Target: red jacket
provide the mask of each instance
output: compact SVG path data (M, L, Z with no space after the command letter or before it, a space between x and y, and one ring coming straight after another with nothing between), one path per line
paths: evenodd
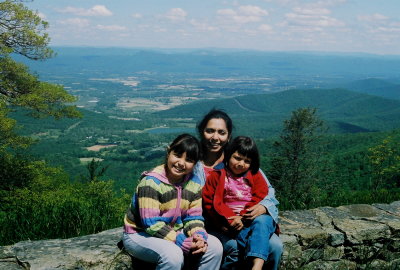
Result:
M212 171L207 178L207 180L202 192L203 206L203 213L207 222L215 228L221 228L221 226L227 226L230 221L228 218L236 215L223 201L224 193L224 189L226 173L225 169ZM246 204L244 210L241 211L241 215L245 214L247 209L257 204L262 200L263 200L268 193L268 187L260 171L253 175L249 170L245 176L252 188L252 198L250 202Z

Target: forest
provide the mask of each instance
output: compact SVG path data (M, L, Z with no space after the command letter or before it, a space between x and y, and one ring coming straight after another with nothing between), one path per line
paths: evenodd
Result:
M399 58L306 54L242 52L211 52L147 51L135 49L114 49L50 48L46 22L18 1L7 0L0 3L0 24L8 26L0 30L0 152L0 245L12 244L19 241L70 237L94 233L122 225L124 214L141 173L163 162L167 144L178 134L186 132L196 135L196 124L210 108L224 109L232 118L235 126L233 136L244 135L253 136L261 152L261 167L275 187L280 211L359 203L387 203L400 199L400 88L395 70L400 64ZM132 60L119 65L129 54ZM357 70L349 76L351 68Z

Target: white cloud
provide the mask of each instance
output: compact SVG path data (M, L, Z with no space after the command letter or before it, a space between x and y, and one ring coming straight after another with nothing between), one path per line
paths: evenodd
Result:
M172 8L166 13L165 17L170 20L176 22L180 21L184 21L185 20L187 16L187 12L181 8Z
M103 5L96 5L89 9L79 8L69 6L62 9L57 10L62 13L71 13L78 16L111 16L114 14Z
M261 7L248 5L246 6L241 6L238 8L238 12L241 14L251 16L267 16L268 14L269 13L265 10L260 8Z
M65 20L59 21L59 23L64 25L68 25L81 28L82 27L87 27L90 23L88 19L76 18L70 18Z
M268 15L268 12L260 7L256 6L246 5L248 6L240 6L236 9L238 10L228 9L223 9L217 10L217 13L223 21L225 21L228 23L233 21L234 22L240 24L244 24L253 22L257 22L261 21L264 17Z
M324 8L305 8L297 7L292 10L296 13L309 15L313 15L317 16L322 15L328 15L332 12L328 9Z
M224 16L235 16L237 14L234 10L230 9L220 9L222 10L217 10L217 14Z
M153 32L159 33L163 33L167 32L167 29L163 27L157 26L155 26L153 30L155 31Z
M374 22L375 21L381 21L389 19L387 16L377 13L370 15L361 15L356 18L360 21Z
M133 18L137 19L141 19L143 17L142 14L139 13L135 13L131 15Z
M273 1L282 6L288 7L292 7L301 6L305 8L312 8L310 9L320 8L333 7L345 4L349 0L317 0L319 1L314 0L310 1L300 0L275 0Z
M88 15L91 16L111 16L114 14L103 5L96 5L89 9L88 11Z
M329 9L317 7L311 8L313 7L304 8L296 7L292 9L293 12L285 14L286 21L282 24L297 27L305 26L309 28L315 27L315 31L326 27L341 27L345 26L344 22L337 19L328 15L331 13Z
M46 20L46 15L44 13L38 12L37 14L42 20Z
M128 29L124 26L116 25L97 25L96 28L100 30L113 31L123 31Z
M358 20L364 23L366 28L367 32L373 35L376 40L384 39L388 42L393 42L399 39L400 29L400 22L391 20L390 18L384 15L377 13L373 14L367 15L361 15L357 17Z
M195 27L196 30L201 31L216 31L218 27L212 26L204 22L200 22L194 19L192 19L191 21L190 19L190 24Z
M382 27L384 26L380 27L379 27L375 29L371 30L371 32L392 33L400 33L400 26L394 27L395 26Z
M347 0L320 0L315 3L315 6L324 7L332 6L336 6L344 4L349 1Z
M266 24L261 24L258 28L259 31L264 32L272 32L273 29L270 25Z
M287 15L286 13L287 22L290 24L288 25L307 26L330 27L335 27L339 26L340 27L344 26L344 23L334 18L327 16L313 16L298 14L292 13L288 13Z

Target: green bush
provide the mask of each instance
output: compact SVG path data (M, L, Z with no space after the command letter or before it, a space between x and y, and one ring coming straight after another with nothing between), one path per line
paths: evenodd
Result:
M108 229L122 226L122 221L125 210L129 202L129 196L123 191L117 195L113 190L113 181L100 181L85 183L70 183L61 169L53 168L47 168L41 163L32 163L32 171L36 173L36 177L27 187L15 189L11 191L1 191L2 198L0 210L0 225L2 229L0 235L0 245L11 244L23 240L32 240L56 238L66 238L95 233Z

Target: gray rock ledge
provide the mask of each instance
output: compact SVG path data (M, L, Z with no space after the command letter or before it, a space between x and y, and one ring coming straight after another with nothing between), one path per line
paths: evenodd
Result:
M361 204L336 207L323 207L307 210L282 212L280 216L281 238L285 247L280 269L400 269L400 200L389 204L377 204L369 205ZM41 269L73 269L120 270L135 269L131 259L124 251L120 251L116 245L122 234L122 228L116 228L96 234L66 239L43 240L37 241L23 241L10 246L0 247L0 270Z

